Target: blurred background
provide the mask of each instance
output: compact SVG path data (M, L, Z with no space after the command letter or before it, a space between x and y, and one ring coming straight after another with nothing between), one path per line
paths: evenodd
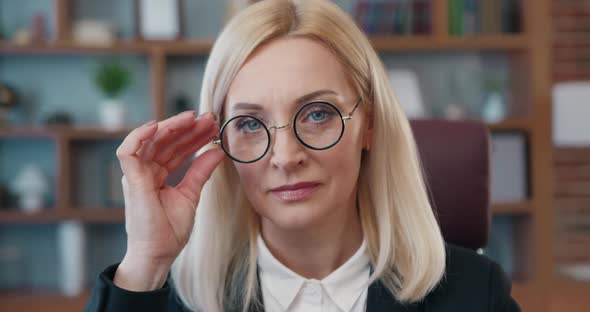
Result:
M228 18L253 1L160 0L0 0L0 310L80 311L85 304L97 274L108 265L120 261L125 251L125 238L121 172L114 152L128 131L151 119L161 120L197 106L204 69L212 43ZM410 118L459 119L479 120L489 126L492 136L492 226L490 243L482 252L500 263L513 280L513 295L525 311L588 311L590 290L590 73L590 0L337 0L337 4L347 11L367 34L387 67L391 84ZM168 180L172 184L181 177L186 166Z

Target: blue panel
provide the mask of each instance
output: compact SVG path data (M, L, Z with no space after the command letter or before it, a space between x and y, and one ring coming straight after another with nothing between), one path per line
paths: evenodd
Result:
M492 219L492 225L488 245L484 250L484 254L500 264L500 265L509 276L514 273L513 252L513 229L515 225L512 217L508 216L494 216Z
M124 202L112 202L108 200L109 196L108 191L110 187L109 183L113 183L112 187L122 188L121 183L122 173L117 159L115 153L117 147L121 144L122 140L93 140L91 141L76 141L72 146L72 162L71 166L73 181L73 202L74 206L83 208L94 207L104 207L113 206L117 208L121 208ZM116 177L111 180L109 178L109 169L111 164L117 169L115 173Z
M483 86L485 79L497 79L502 85L503 90L509 90L509 62L505 53L454 52L440 52L387 53L379 54L387 70L388 69L400 69L414 71L418 78L425 109L430 112L432 117L442 118L448 105L452 104L457 105L466 112L468 117L476 118L480 116L485 95Z
M58 272L59 264L57 250L57 235L55 225L3 225L0 228L0 271L0 287L5 289L12 288L55 289L58 285Z
M89 56L6 56L1 58L0 81L14 87L19 96L20 113L14 122L18 124L39 124L51 113L60 110L70 113L77 124L90 125L97 125L99 104L105 99L94 83L93 78L97 63L101 58ZM149 65L145 57L135 56L125 56L120 59L132 70L133 80L129 89L125 91L121 98L126 104L129 111L128 122L132 125L139 125L151 118L151 106L149 79Z
M185 36L189 38L213 38L217 36L221 30L224 24L225 10L225 1L192 0L185 0L184 15Z
M57 224L49 225L3 225L0 229L0 290L23 289L51 290L56 291L60 288L60 266L57 236ZM126 235L124 225L120 224L105 225L101 224L85 226L87 240L85 257L87 266L86 279L89 286L93 285L97 275L109 265L121 261L125 253L126 247Z
M55 30L54 26L55 22L55 18L53 12L53 0L28 0L24 1L14 0L0 0L0 28L2 28L5 36L9 38L13 37L15 32L20 29L30 29L32 24L33 17L37 14L43 14L45 17L47 31L47 35L49 39L53 38L55 34Z
M104 225L105 224L87 225L88 242L87 247L87 261L88 265L87 272L89 286L91 287L94 283L98 274L102 271L109 265L120 262L125 254L126 248L126 240L127 238L124 225L120 224Z
M353 14L354 9L357 3L357 1L353 0L335 0L332 2L335 2L337 4L345 11L350 15L351 14Z
M103 0L99 1L93 0L74 0L74 17L76 21L84 19L95 19L107 21L113 26L115 31L119 38L123 38L128 39L134 37L134 21L133 0L127 0L122 1L112 0Z
M26 165L31 164L38 165L47 177L51 187L50 193L46 199L47 203L47 207L51 207L55 203L57 172L56 148L54 140L48 139L3 139L0 139L0 183L5 183L11 185L16 177Z
M168 59L168 67L166 83L168 102L167 112L168 116L179 113L175 108L176 107L174 99L180 95L184 95L188 98L190 105L189 109L193 109L198 110L199 99L200 95L203 75L206 61L206 57L176 57Z
M226 1L194 0L185 0L185 10L184 14L185 30L185 36L189 38L215 38L220 32L225 24L226 20ZM352 0L339 0L335 2L341 6L346 12L352 12L355 2Z

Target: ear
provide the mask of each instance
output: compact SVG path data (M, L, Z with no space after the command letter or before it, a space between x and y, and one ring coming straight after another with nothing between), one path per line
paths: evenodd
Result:
M366 126L363 138L363 149L369 151L373 143L374 133L374 121L373 114L369 112L366 116L367 125Z

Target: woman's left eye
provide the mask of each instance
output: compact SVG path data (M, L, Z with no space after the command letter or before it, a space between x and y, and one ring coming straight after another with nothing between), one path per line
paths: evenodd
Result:
M320 111L315 111L310 113L309 117L314 121L321 121L325 119L326 119L328 112L327 112L323 110L318 110Z

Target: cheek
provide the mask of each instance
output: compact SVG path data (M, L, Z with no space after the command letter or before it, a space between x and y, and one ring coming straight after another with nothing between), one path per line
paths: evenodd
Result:
M337 145L330 149L319 153L317 158L324 174L329 175L334 187L336 187L341 191L351 191L357 179L360 166L360 148L354 140L344 140L344 137Z
M334 167L342 169L343 167L347 171L354 171L360 164L360 158L362 150L362 144L363 142L359 130L351 127L352 128L346 128L341 140L335 146L328 150L326 150L325 156L321 156L325 159L321 162L327 167Z
M260 184L261 175L261 171L257 170L255 165L250 164L248 165L236 165L236 170L237 170L242 188L246 191L246 194L253 194L256 189Z
M330 168L330 174L339 179L335 182L345 189L352 191L352 188L357 180L360 166L362 151L362 139L360 135L360 131L350 131L345 133L340 142L332 148L331 159L327 159L322 163L328 168ZM340 185L344 183L348 185ZM352 129L346 129L347 131Z
M256 211L260 214L262 213L261 208L265 207L264 191L262 188L263 183L261 179L265 179L264 174L264 170L261 166L257 166L255 162L254 164L237 164L236 169L240 180L240 184L245 193L248 200L253 206Z

